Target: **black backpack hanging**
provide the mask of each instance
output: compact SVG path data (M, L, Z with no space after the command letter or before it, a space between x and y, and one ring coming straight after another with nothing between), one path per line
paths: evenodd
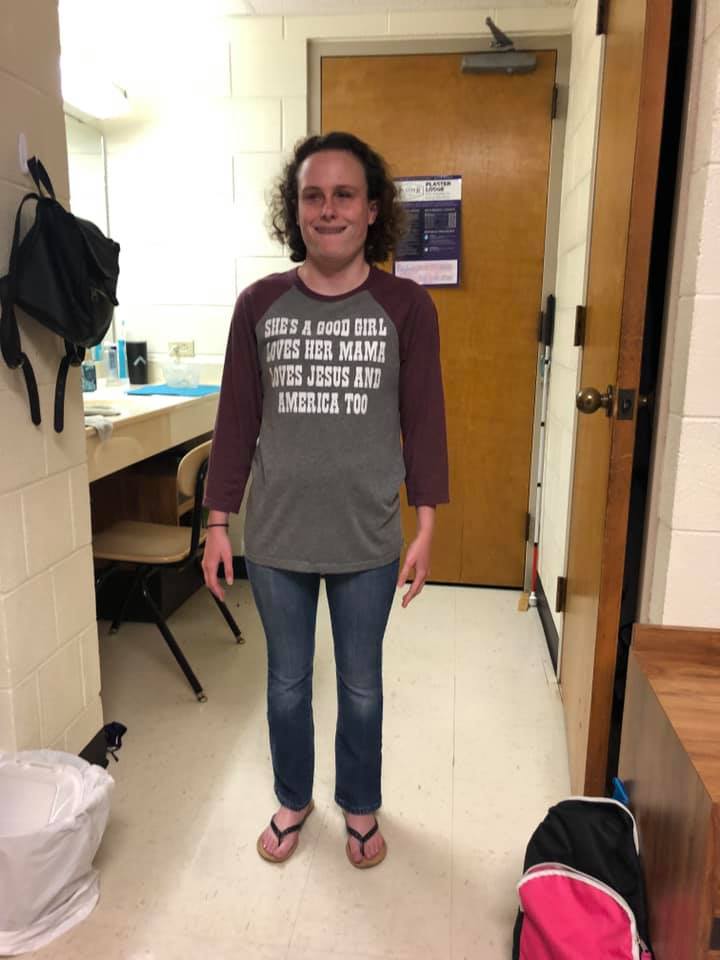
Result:
M23 352L15 312L16 305L63 339L66 352L60 363L55 390L54 428L59 433L63 430L65 390L68 368L82 364L86 348L99 344L108 330L117 301L116 290L119 271L119 245L104 235L93 223L76 217L64 209L57 199L50 179L42 163L35 157L28 159L28 168L39 192L26 193L17 211L8 274L0 279L0 346L4 360L11 369L21 367L25 380L33 424L41 424L41 416L36 379L28 356ZM20 242L21 208L30 200L36 200L35 221Z

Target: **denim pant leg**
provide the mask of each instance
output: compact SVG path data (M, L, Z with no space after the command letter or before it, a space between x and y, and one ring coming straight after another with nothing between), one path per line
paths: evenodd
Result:
M399 560L387 565L358 573L328 575L325 579L333 632L337 679L338 715L335 746L336 756L336 803L350 813L370 813L381 806L381 766L383 699L382 680L382 648L384 633L395 593Z
M320 577L316 574L305 574L262 566L246 559L246 566L253 593L266 635L268 659L267 711L276 796L281 804L293 810L300 810L308 804L312 796L314 768L314 729L312 705L312 688L316 619Z

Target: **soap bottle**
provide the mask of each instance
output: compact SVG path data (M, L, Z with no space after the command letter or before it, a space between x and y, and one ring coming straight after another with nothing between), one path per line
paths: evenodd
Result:
M118 384L119 380L118 369L118 348L116 344L108 342L105 346L105 359L107 371L107 375L106 382L108 386Z

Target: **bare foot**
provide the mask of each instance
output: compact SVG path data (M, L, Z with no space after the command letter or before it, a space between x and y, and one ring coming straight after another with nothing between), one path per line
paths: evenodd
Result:
M353 814L346 812L344 814L347 825L363 836L370 831L376 822L375 814ZM383 849L385 842L379 829L364 845L364 860L371 860ZM351 857L354 863L360 863L363 859L360 842L352 836L348 836Z
M261 835L260 842L264 850L273 857L279 859L287 859L299 841L300 831L295 831L289 834L279 843L271 826L269 825ZM273 818L278 829L282 831L301 822L306 816L312 807L312 802L298 812L281 805Z

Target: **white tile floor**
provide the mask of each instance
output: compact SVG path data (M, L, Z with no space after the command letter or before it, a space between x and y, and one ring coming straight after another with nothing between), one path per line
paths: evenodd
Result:
M110 765L116 784L111 817L96 864L101 872L101 899L91 917L36 955L43 960L205 960L368 960L509 960L518 880L526 842L549 805L570 792L561 706L537 613L518 613L516 592L431 586L406 610L395 604L385 642L384 806L380 817L390 852L382 866L368 872L353 870L344 856L343 820L332 799L335 687L327 604L321 591L315 682L316 760L315 810L304 830L297 854L282 868L265 863L255 853L256 838L274 807L264 705L265 663L262 631L246 581L239 581L229 599L248 643L237 647L209 597L199 592L170 621L209 696L207 704L197 704L155 627L127 623L115 638L100 624L104 717L128 725L119 763Z

